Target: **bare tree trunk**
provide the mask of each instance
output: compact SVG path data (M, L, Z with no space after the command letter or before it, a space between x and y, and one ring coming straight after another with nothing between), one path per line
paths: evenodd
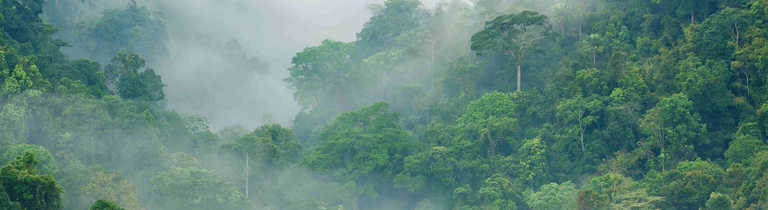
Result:
M740 44L740 34L738 26L735 22L734 24L734 28L736 41L736 48L739 48Z
M747 94L746 92L747 99L749 99L750 91L750 81L749 74L748 72L744 72L745 76L746 84L746 90Z
M582 152L583 154L585 151L584 136L584 131L582 130L580 134L580 140Z
M584 128L582 119L583 117L583 113L581 113L578 120L579 122L580 142L581 146L582 154L585 152L584 137Z
M520 92L521 90L521 66L520 62L518 62L517 67L517 91Z
M691 10L691 14L690 18L691 24L695 24L695 18L694 9L692 6Z
M596 53L594 50L592 53L593 62L593 66L596 65Z

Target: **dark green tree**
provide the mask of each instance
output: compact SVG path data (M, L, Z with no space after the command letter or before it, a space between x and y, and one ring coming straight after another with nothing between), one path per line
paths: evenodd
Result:
M110 9L104 11L101 18L92 23L80 23L78 29L78 36L74 39L75 50L79 50L86 54L89 58L95 59L100 62L108 62L111 57L119 54L119 51L127 51L136 52L151 61L164 58L169 55L165 44L167 37L163 20L147 8L139 5L133 0L128 3L127 7L119 9Z
M328 100L332 100L342 108L347 107L350 99L347 93L349 88L354 88L353 84L361 78L361 72L354 68L355 63L351 58L353 44L326 40L319 46L306 48L301 52L297 53L292 60L292 65L289 69L290 77L285 80L297 91L294 95L296 99L303 108L310 110L315 107L332 105Z
M12 201L10 199L3 186L2 182L0 182L0 209L13 210L22 210L21 206L18 202Z
M710 162L699 160L687 162L681 162L676 169L670 170L657 174L651 174L646 178L650 184L649 188L651 194L656 195L663 196L664 198L659 207L664 208L687 209L695 210L704 207L711 194L718 186L724 174L722 168Z
M472 36L472 42L471 49L478 52L500 52L509 57L517 67L517 91L521 91L521 67L531 53L537 51L538 43L549 36L549 29L547 25L547 17L536 12L530 11L524 11L517 14L502 15L486 23L484 29Z
M363 28L357 35L359 41L359 45L357 50L358 54L361 58L365 58L378 51L392 46L400 35L421 26L422 22L421 19L427 16L426 11L421 8L421 1L415 0L387 0L382 7L371 7L375 15L366 23Z
M156 74L154 70L150 68L144 68L146 64L144 59L137 54L121 51L112 59L112 63L106 67L105 72L108 84L112 87L119 96L126 99L134 99L152 102L162 101L165 97L163 90L164 85L160 76Z
M0 169L0 182L8 195L12 206L15 201L24 209L33 210L47 210L62 209L61 199L62 189L51 175L38 175L36 167L38 163L33 153L25 153L12 162Z
M478 189L477 193L479 197L479 201L476 205L483 209L492 209L496 210L507 209L518 209L524 205L519 185L512 181L510 178L500 174L495 174L484 180L480 188Z
M711 193L709 198L706 203L706 207L703 209L712 210L729 210L733 209L732 205L733 201L727 196L729 195L725 195L718 193L712 192L714 193Z
M547 150L546 146L540 138L527 139L520 148L518 152L520 156L521 177L527 182L533 190L541 180L546 180L548 164L546 156Z
M323 130L321 135L322 143L307 153L304 161L305 165L325 174L331 175L343 183L351 182L363 189L364 195L360 202L377 197L383 193L387 193L395 176L403 171L403 160L416 149L415 144L408 139L408 133L400 127L398 114L390 111L387 103L378 103L359 110L342 114Z
M557 107L557 116L562 120L564 129L567 137L571 139L578 139L582 153L586 153L585 140L585 135L591 126L598 121L600 112L604 109L604 104L600 97L593 97L585 98L578 96L573 98L562 101Z
M90 210L126 210L122 208L121 208L115 203L111 201L102 200L98 200L94 202L94 203L90 208Z
M518 105L510 94L498 92L492 92L484 95L481 98L469 103L464 113L457 121L457 127L462 133L462 138L468 140L475 140L471 143L484 152L485 157L489 158L497 154L510 154L512 150L522 144L520 140L512 137L521 136L517 116L520 116L517 112Z
M654 151L657 156L649 157L658 162L658 166L663 170L668 166L674 166L677 162L687 160L692 160L697 156L694 150L694 146L702 145L706 145L706 126L701 122L700 118L693 110L693 102L689 100L685 94L676 94L671 96L663 98L655 107L649 110L641 121L640 125L644 132L649 136L645 144L647 149Z

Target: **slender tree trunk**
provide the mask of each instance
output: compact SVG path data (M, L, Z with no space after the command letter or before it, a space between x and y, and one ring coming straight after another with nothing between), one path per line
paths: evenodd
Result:
M738 49L740 45L740 34L738 26L735 22L734 24L734 28L736 43L736 48Z
M592 53L593 62L593 66L596 65L596 53L594 50Z
M580 133L580 140L582 152L583 154L585 151L584 137L584 133L583 128Z
M581 146L582 154L585 152L584 137L584 128L582 118L583 118L583 114L581 114L580 113L578 121L579 119L580 142Z
M750 81L749 74L748 72L744 72L745 76L746 84L746 93L747 99L749 99L750 91Z
M471 65L472 65L473 61L472 55L473 55L471 47L468 50L468 55L467 53L468 60L468 64ZM471 40L472 39L468 40L469 44L468 46L471 46Z
M517 67L517 91L520 92L521 90L521 66L520 62L518 62Z
M690 18L691 24L695 24L695 18L694 9L692 6L691 10L691 14Z

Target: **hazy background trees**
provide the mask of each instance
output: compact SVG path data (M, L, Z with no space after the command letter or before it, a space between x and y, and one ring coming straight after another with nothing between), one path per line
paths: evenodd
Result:
M167 1L139 1L21 0L0 2L0 166L0 209L500 209L763 209L768 205L765 139L768 134L765 21L768 5L764 0L712 1L494 0L421 2L417 0L387 0L369 7L372 17L359 22L362 28L346 40L325 37L295 53L286 65L270 63L276 55L258 54L242 35L214 36L209 31L251 30L241 20L192 28L184 8ZM243 115L244 126L228 126L233 119L209 119L182 111L193 106L236 110L247 105L249 111L220 112L211 116ZM299 111L290 123L291 113L268 114L274 105ZM265 95L256 86L275 88ZM279 102L292 97L298 105ZM226 1L219 6L228 7L238 2ZM190 28L189 33L180 33L180 28Z

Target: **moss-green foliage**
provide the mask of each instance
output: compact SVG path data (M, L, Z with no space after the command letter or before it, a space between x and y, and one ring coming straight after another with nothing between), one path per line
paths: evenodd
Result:
M45 174L53 174L57 172L57 164L53 156L49 153L50 152L41 146L24 144L20 144L11 147L7 149L3 155L4 158L0 160L8 160L9 162L16 159L16 157L22 156L26 153L30 153L34 154L37 161L36 168L40 173ZM0 166L6 164L6 162L0 162Z
M168 50L165 44L157 44L167 42L167 34L163 16L159 11L150 9L135 1L113 2L100 2L89 0L61 0L53 1L49 0L44 2L46 11L43 15L47 22L57 26L58 31L55 36L66 40L70 47L64 50L73 56L92 59L105 64L122 50L140 53L144 57L155 62L168 57ZM108 9L102 9L97 5L125 5L121 7L107 6Z
M576 185L570 182L566 182L561 184L553 183L542 185L537 192L529 194L526 201L529 207L533 209L573 209L576 205Z
M149 68L143 69L146 65L145 60L136 54L129 53L121 51L112 59L111 64L106 67L105 74L108 84L114 85L115 92L121 97L125 99L134 99L146 101L154 103L163 100L165 96L163 92L163 84L160 76L156 74L154 70Z
M393 177L403 170L404 159L416 148L417 144L409 140L408 133L400 127L398 115L390 111L387 103L378 103L357 111L345 113L336 118L321 134L322 143L307 153L303 164L325 174L331 175L340 182L353 184L360 188L364 197L375 198L391 192L391 184Z
M15 210L20 210L22 209L20 203L15 201L11 201L8 194L5 190L4 187L0 181L0 209Z
M377 75L371 85L346 84L352 92L344 92L345 100L325 101L348 107L350 100L364 101L379 94L366 88L375 87L389 94L406 85L388 80L403 75L416 75L402 69L432 73L437 81L416 82L414 94L424 93L423 100L414 105L407 94L381 98L403 115L401 121L423 146L404 159L404 168L394 179L393 185L402 192L426 194L409 199L413 205L440 200L452 209L576 208L589 209L597 208L636 209L762 208L767 202L761 196L765 171L759 166L766 135L766 59L765 35L768 3L762 0L728 1L625 1L541 2L484 0L462 10L461 3L445 4L408 33L375 24L387 17L386 12L378 13L362 31L359 41L347 44L379 51L345 57L348 65L356 65L358 55L364 64L357 73ZM372 30L415 35L426 30L423 46L450 44L433 28L446 13L475 21L467 30L462 50L472 50L470 54L416 50L403 61L400 52L409 52L418 39L405 46L394 44L385 49L367 46ZM306 106L304 115L296 118L296 125L323 124L331 121L330 113L338 111L324 106ZM574 192L562 198L559 207L541 207L549 194L542 192L567 180L576 184ZM418 65L402 67L399 62L427 62L441 69L435 73ZM516 64L522 64L523 83L521 92L515 92ZM404 1L387 1L380 11L410 11L394 9ZM293 69L303 68L324 63L304 59L302 63L294 63ZM333 93L333 84L314 89ZM306 136L319 137L320 129L311 129ZM306 78L303 74L292 74L289 81ZM296 95L298 101L312 101L312 97ZM433 54L441 64L431 63ZM307 57L306 51L298 54L297 58ZM519 49L531 49L524 56ZM343 167L329 171L344 171Z
M162 78L146 63L164 58L164 26L158 14L133 1L123 8L110 9L91 22L78 22L72 11L83 11L89 1L0 0L0 164L7 164L0 172L0 209L33 209L84 208L119 209L115 203L95 199L111 199L128 209L726 209L768 209L768 38L768 0L695 0L555 1L477 0L474 5L450 0L431 11L416 0L389 0L373 8L373 16L351 42L326 41L295 54L286 82L297 91L295 97L303 109L291 126L266 125L250 130L230 128L216 134L203 118L176 113L165 108ZM67 44L52 38L54 30L39 17L44 5L52 11L46 15L82 53L94 60L67 60L58 48ZM522 79L521 90L517 90L516 79Z
M732 205L733 201L726 195L725 195L718 193L713 192L710 196L706 203L706 207L703 209L717 209L728 210L733 209Z
M0 182L6 190L0 194L0 201L4 200L3 196L7 193L7 200L10 200L10 206L12 207L17 204L24 209L33 209L37 210L50 209L62 209L61 197L62 189L56 182L51 175L39 175L36 168L39 162L35 158L35 154L30 152L18 157L12 162L0 169Z
M90 210L126 210L122 208L121 208L115 203L111 201L101 200L97 200L90 208Z
M244 195L240 193L234 185L216 174L212 171L195 167L174 167L158 172L152 179L152 193L156 196L152 199L153 206L163 209L200 209L200 210L217 208L222 209L239 209L248 208Z

